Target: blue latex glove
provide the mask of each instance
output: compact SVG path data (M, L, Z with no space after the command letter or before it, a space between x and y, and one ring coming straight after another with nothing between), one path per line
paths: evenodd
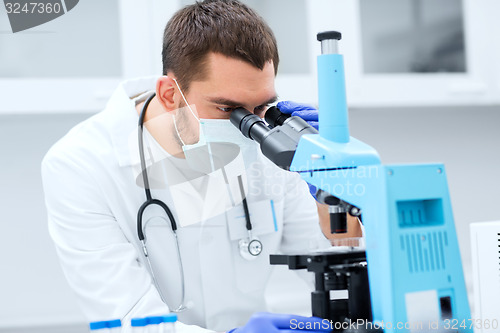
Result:
M306 317L284 314L276 314L264 312L254 313L245 326L228 331L227 333L283 333L306 332L316 333L331 332L331 323L327 320L315 317Z
M298 116L304 120L310 125L316 129L318 129L318 110L311 106L306 104L302 104L290 101L282 101L277 103L277 107L282 113L289 114L292 116Z
M309 183L306 184L308 185L310 194L315 198L313 199L317 199L316 194L318 190L317 190L316 186L313 185Z

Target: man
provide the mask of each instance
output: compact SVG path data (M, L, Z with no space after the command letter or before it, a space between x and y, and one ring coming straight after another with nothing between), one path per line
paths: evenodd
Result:
M166 26L163 49L163 75L159 78L144 78L123 83L115 92L105 110L75 127L48 152L41 166L49 219L49 228L66 276L90 321L118 318L127 326L131 318L166 313L181 306L179 332L225 331L243 325L254 312L267 310L263 293L271 271L268 258L271 253L307 252L319 235L317 207L305 184L297 174L279 170L259 152L255 143L243 137L228 121L231 111L240 106L262 117L269 104L277 100L274 83L279 60L275 38L271 30L255 12L235 0L208 0L188 6L176 13ZM215 152L201 163L189 156L192 150L211 140L215 142L227 141L239 147L239 155L218 168L207 171L206 166L222 157ZM137 236L137 212L146 199L144 187L151 190L152 198L162 200L172 211L177 228L175 240L172 234L169 221L161 207L149 207L145 213L143 229L150 249L151 268ZM257 315L245 325L241 332L262 332L262 326L277 330L284 328L282 315ZM251 258L240 241L248 235L248 242L257 237L262 245L262 253ZM140 145L137 141L137 125L140 114L144 115L144 133L138 132L144 140L145 167L141 167ZM249 208L253 230L244 230L245 224L238 214L244 209L243 197ZM359 235L358 222L350 220L351 235ZM319 207L324 231L328 218L323 207Z

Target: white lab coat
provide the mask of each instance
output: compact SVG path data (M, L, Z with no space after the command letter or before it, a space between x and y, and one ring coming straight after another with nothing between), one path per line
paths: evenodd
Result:
M138 239L136 225L137 210L145 200L144 189L137 185L134 169L139 163L137 145L132 144L136 139L138 116L132 96L154 88L155 78L144 78L123 83L117 88L104 111L93 116L75 127L49 150L42 163L42 175L48 213L49 232L55 243L63 270L89 321L121 318L126 328L132 318L168 312L152 282ZM308 251L321 237L315 203L309 194L306 183L296 174L280 170L259 153L257 160L262 169L247 174L250 187L248 197L249 203L273 200L277 231L267 228L273 221L252 221L256 227L268 230L259 236L263 244L263 252L255 261L247 261L238 254L238 240L230 240L226 215L222 214L201 223L179 228L178 236L185 275L186 299L189 309L179 314L178 332L204 332L208 330L223 331L243 325L254 312L266 310L264 292L272 267L269 263L269 254ZM169 223L165 223L158 217L164 215L156 208L148 211L149 230L146 235L157 277L171 307L178 306L181 282L175 249ZM152 195L172 207L172 199L165 189L152 190ZM186 201L184 209L189 209L191 203Z

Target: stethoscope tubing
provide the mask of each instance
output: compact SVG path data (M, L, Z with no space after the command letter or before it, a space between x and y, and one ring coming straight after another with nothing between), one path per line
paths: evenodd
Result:
M143 225L143 215L147 207L155 205L159 206L164 210L169 219L175 239L182 284L181 291L181 301L178 307L174 309L168 309L172 312L180 312L186 309L185 302L185 282L184 271L182 261L177 233L177 225L174 217L168 206L162 201L157 199L153 199L151 193L145 160L143 136L143 130L145 114L149 104L156 94L154 92L146 101L141 111L139 118L138 138L140 159L144 186L146 196L146 200L140 207L137 214L137 231L138 237L142 244L143 252L145 256L149 269L151 273L152 281L156 288L164 304L168 305L159 286L150 258L147 248Z
M140 207L137 214L137 231L138 237L142 245L143 252L148 266L151 273L152 281L158 291L160 297L164 304L168 305L164 296L159 287L146 245L146 240L144 232L144 228L143 217L145 210L149 207L154 205L159 206L164 210L169 219L175 240L182 284L180 305L174 310L170 309L171 312L180 312L186 309L185 302L185 278L177 232L177 225L174 216L169 208L163 201L152 198L145 160L144 147L144 141L143 130L146 111L149 104L156 95L156 93L152 93L147 99L144 104L139 117L138 137L140 160L146 200ZM255 257L259 255L262 251L262 243L257 239L252 237L252 225L248 205L244 191L242 177L239 175L238 179L245 216L246 228L249 234L249 242L245 251ZM254 255L250 249L250 244L256 241L259 245L260 251Z

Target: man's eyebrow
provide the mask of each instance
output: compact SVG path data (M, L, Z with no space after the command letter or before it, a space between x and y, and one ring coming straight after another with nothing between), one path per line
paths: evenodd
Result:
M243 105L246 103L240 102L239 102L225 98L216 97L214 98L208 98L209 102L216 104L229 106L230 107L238 107ZM261 105L265 105L270 104L276 102L278 98L277 96L273 96L273 97L261 104Z
M278 100L278 96L276 95L274 96L264 103L260 105L266 105L274 103Z

